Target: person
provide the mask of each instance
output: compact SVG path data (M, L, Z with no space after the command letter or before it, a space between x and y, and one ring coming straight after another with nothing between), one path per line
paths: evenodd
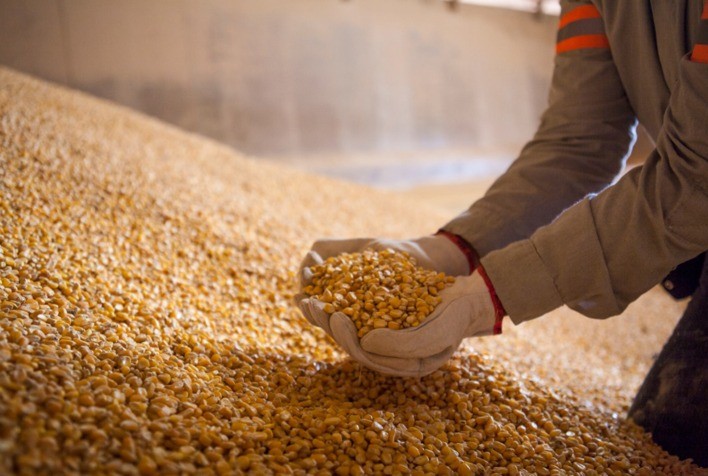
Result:
M420 327L398 331L379 328L358 339L353 324L343 315L327 315L318 301L298 296L299 307L310 321L326 330L355 360L382 373L403 376L421 376L436 370L448 360L464 338L500 333L504 314L517 324L540 316L564 304L587 317L605 318L619 314L634 300L661 281L677 295L694 294L691 302L638 393L629 415L646 428L665 449L682 457L692 457L700 466L708 464L708 266L704 258L708 245L708 0L640 0L629 2L562 0L549 102L536 133L517 159L480 199L433 235L409 240L362 239L318 240L302 262L303 281L308 279L307 267L333 255L370 248L390 248L409 252L421 265L459 277L443 294L443 301ZM621 174L634 141L639 121L656 143L643 165Z

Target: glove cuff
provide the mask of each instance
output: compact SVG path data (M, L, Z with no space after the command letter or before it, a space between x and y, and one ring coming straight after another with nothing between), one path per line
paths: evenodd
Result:
M476 268L480 266L479 261L479 256L470 243L460 236L442 229L440 229L434 234L437 235L443 236L448 239L460 249L460 250L465 256L468 262L470 275L474 272Z
M495 321L493 331L493 335L502 334L502 327L503 317L507 314L498 296L492 283L482 265L479 263L477 270L485 283L489 292L494 307L495 315Z

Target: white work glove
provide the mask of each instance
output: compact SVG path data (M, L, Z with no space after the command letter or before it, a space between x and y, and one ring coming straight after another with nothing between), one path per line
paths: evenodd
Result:
M418 326L400 330L376 329L363 336L360 342L361 350L372 359L384 357L406 360L418 360L428 362L431 358L441 366L444 362L438 358L443 355L450 356L459 346L464 338L490 335L501 332L501 320L504 312L500 302L496 306L491 292L479 270L468 276L458 277L453 285L441 292L442 301L426 319ZM428 368L428 372L435 370ZM396 373L394 368L391 373Z
M451 276L468 275L470 271L469 260L459 247L448 238L441 235L431 235L415 239L407 240L399 240L368 238L340 239L325 239L316 241L301 263L299 270L301 291L310 283L312 276L311 267L322 263L328 258L344 253L360 252L367 248L378 250L393 249L399 251L404 251L416 259L418 266L444 273ZM295 301L308 321L326 330L328 334L332 335L328 328L319 324L310 311L311 306L302 304L303 300L310 299L305 293L295 295Z
M388 375L420 377L433 372L445 363L452 355L465 337L488 335L500 332L497 326L499 310L495 307L492 294L478 271L469 276L459 276L453 285L441 292L442 301L425 321L417 327L400 330L378 329L369 332L360 341L354 324L349 317L340 312L330 315L323 311L324 303L303 294L296 296L298 305L305 316L312 324L322 328L346 351L356 360L369 368ZM310 281L311 273L306 264L302 273L303 288ZM316 252L312 257L316 263L322 260ZM361 245L351 240L351 247Z

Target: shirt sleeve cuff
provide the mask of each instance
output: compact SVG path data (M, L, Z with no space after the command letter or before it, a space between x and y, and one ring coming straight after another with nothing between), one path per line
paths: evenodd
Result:
M488 290L493 304L495 315L495 321L492 334L497 335L502 333L502 328L503 318L507 313L497 294L495 289L483 266L479 265L478 272L482 278Z
M622 312L615 297L602 246L597 234L590 200L586 198L566 211L552 223L539 229L531 238L513 243L482 258L481 262L494 285L496 291L512 321L517 324L540 316L564 304L584 315L595 318L605 318Z
M482 259L481 263L484 268L489 279L494 285L495 291L512 321L516 324L532 319L561 306L563 302L548 271L530 239L515 242L501 250L492 252Z

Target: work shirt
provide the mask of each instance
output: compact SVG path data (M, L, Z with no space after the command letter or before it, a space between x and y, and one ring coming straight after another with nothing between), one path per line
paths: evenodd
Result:
M510 318L517 323L537 317L564 304L587 316L602 318L621 313L629 303L655 285L676 266L708 250L708 0L676 0L586 1L562 1L554 70L548 105L536 134L507 172L495 182L483 198L442 228L463 237L475 248ZM655 141L655 149L641 166L632 169L618 179L635 138L638 120Z

